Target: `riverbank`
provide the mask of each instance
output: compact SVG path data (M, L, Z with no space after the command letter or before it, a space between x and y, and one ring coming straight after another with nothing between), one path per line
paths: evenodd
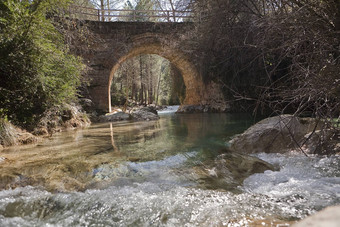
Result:
M29 131L14 125L6 119L0 119L0 150L6 148L13 146L17 146L37 143L37 142L42 140L44 138L49 137L56 133L64 131L77 129L82 128L89 126L91 122L89 118L80 105L72 104L66 104L61 107L54 107L44 112L43 116L41 117L39 121L33 129Z

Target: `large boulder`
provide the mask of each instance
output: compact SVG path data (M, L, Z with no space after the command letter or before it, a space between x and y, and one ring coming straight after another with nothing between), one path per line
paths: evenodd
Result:
M281 115L265 119L252 126L243 133L234 137L230 142L230 149L236 152L247 153L256 153L260 152L273 153L284 153L299 148L299 146L303 144L306 139L305 135L311 132L315 129L318 129L316 120L310 119L301 119L292 115Z

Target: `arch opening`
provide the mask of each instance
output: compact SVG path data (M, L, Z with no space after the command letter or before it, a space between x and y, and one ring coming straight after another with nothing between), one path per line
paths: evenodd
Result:
M166 59L154 54L142 54L128 59L121 64L114 74L112 79L110 93L111 91L111 105L123 107L124 110L129 106L144 105L148 105L152 104L157 105L179 105L183 103L185 98L185 85L180 71Z
M108 98L109 112L111 112L112 108L111 104L113 100L111 98L111 87L112 83L115 73L119 72L120 68L126 62L139 56L149 55L150 56L156 55L168 60L170 65L172 65L174 72L181 75L183 79L183 81L185 88L185 92L181 97L180 104L191 105L199 105L202 97L202 82L195 67L186 57L181 51L167 48L159 44L149 44L134 48L116 61L111 71L108 83ZM145 96L142 100L145 101Z

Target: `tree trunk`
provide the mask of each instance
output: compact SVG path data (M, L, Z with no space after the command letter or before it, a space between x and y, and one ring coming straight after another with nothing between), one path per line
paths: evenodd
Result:
M141 85L140 96L140 100L141 104L144 104L144 89L143 80L143 76L142 61L142 56L140 55L139 59L140 75Z
M109 12L110 8L110 0L107 0L107 7L109 18L108 16L108 20L109 22L111 18L110 17L110 10Z
M104 13L105 15L104 8L104 0L100 0L101 14L101 20L104 21L105 19Z
M135 94L135 74L134 65L132 61L132 65L133 64L131 68L132 70L132 78L131 83L132 83L131 87L132 85L131 92L131 99L134 100Z
M159 92L161 80L161 74L162 76L161 71L161 69L159 74L157 88L156 96L157 94L156 99L156 105L158 105L159 96Z
M153 60L151 55L149 55L148 68L149 83L148 96L148 104L152 104L153 102L153 77L154 75L152 74Z

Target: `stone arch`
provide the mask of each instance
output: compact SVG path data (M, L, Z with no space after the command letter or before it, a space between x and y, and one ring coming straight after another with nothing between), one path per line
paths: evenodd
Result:
M161 44L162 43L145 43L145 44L132 47L126 54L122 55L119 59L114 62L110 73L107 90L108 94L108 98L109 110L111 113L111 85L113 78L114 74L123 62L129 59L137 56L143 54L155 54L160 56L168 60L179 70L182 75L186 88L186 97L183 103L185 105L198 105L201 103L203 84L202 80L195 66L183 52L177 49L171 48Z

